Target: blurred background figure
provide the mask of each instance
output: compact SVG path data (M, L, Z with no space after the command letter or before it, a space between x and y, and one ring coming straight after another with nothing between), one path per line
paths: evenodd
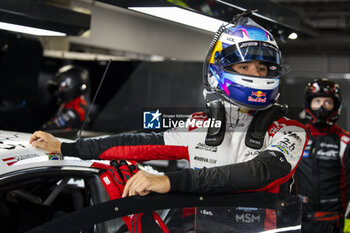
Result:
M347 203L349 200L350 167L349 148L350 134L338 126L336 122L339 118L342 106L342 98L338 84L335 83L325 78L321 78L309 83L305 90L305 116L310 122L306 125L310 138L296 172L296 190L300 197L303 203L303 209L302 232L342 232L343 220Z
M54 130L61 129L68 130L81 128L87 113L89 105L87 101L86 95L88 95L90 86L89 79L89 73L87 69L74 65L67 65L60 68L54 77L48 81L48 86L49 92L53 95L56 102L59 107L57 111L51 119L42 126L42 130Z

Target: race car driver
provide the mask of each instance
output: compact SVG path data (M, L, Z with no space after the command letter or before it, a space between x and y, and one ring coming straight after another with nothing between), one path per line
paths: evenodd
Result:
M342 104L342 100L339 86L335 83L325 78L321 78L313 81L308 84L305 90L305 108L306 116L310 123L306 125L310 137L301 161L296 171L297 191L303 202L303 221L302 228L303 232L341 232L345 208L350 196L349 189L350 175L349 177L350 161L350 151L349 149L350 133L340 128L336 123L340 115Z
M82 67L74 65L67 65L60 68L53 78L48 82L48 86L49 90L54 96L56 100L59 107L57 111L53 117L42 126L42 129L46 131L51 130L63 129L66 130L76 129L80 129L85 119L86 113L89 107L84 95L88 92L89 88L89 74L88 70Z
M204 130L196 124L183 128L178 128L159 133L121 134L105 138L97 139L79 140L74 143L62 143L51 135L40 131L35 132L29 142L34 146L51 152L77 156L84 159L126 159L139 161L154 160L169 160L186 159L190 161L191 168L196 168L162 175L154 175L143 172L139 172L130 179L124 191L124 196L137 194L145 195L152 191L162 193L170 191L197 192L234 192L251 191L288 192L288 185L284 185L292 176L301 157L307 141L307 133L301 124L283 116L284 108L276 103L279 94L278 87L282 72L281 55L277 43L269 32L247 17L241 16L235 21L234 26L221 27L214 39L209 51L205 65L206 70L204 80L206 91L210 94L214 93L219 100L209 101L207 113L194 113L190 122L204 122L214 117L222 121L221 127Z

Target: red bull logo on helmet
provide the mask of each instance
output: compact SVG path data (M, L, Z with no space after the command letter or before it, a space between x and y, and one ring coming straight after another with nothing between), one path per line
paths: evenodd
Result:
M267 99L266 97L266 93L261 91L255 91L257 92L252 92L250 96L248 97L248 101L253 102L265 103Z

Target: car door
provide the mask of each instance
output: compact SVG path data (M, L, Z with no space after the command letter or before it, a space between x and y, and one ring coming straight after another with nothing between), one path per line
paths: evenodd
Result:
M15 233L25 232L40 225L79 210L108 200L109 198L99 178L99 169L83 167L69 166L50 167L37 167L20 170L6 174L0 175L0 219L2 232ZM113 227L113 221L100 224L93 224L86 232L108 232L108 228Z

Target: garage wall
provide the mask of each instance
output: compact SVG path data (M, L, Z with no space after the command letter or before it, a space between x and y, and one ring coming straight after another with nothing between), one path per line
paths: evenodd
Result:
M160 55L169 58L175 58L182 61L203 61L207 52L210 43L214 34L212 33L186 26L130 11L122 8L116 7L95 1L93 5L80 2L74 2L74 5L91 10L91 33L88 38L76 37L71 37L70 42L91 46L98 46L101 48L106 48L124 51L154 55Z

